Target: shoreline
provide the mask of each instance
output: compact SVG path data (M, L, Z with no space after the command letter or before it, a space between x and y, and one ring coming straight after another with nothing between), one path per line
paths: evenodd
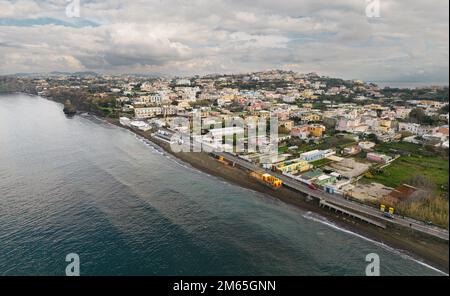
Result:
M259 192L270 198L275 199L307 213L317 214L319 219L313 216L308 218L335 228L340 231L348 232L390 250L407 256L419 264L424 265L448 276L449 270L449 246L448 242L421 234L407 229L390 225L388 229L383 230L351 218L346 217L320 207L318 202L309 200L300 193L284 187L276 191L258 182L242 169L230 166L226 166L211 156L203 152L199 153L173 153L168 143L151 136L151 132L144 132L121 125L118 119L105 117L88 111L78 110L76 115L89 114L104 122L129 131L138 136L148 140L176 159L198 170L241 187ZM63 105L52 98L47 98L25 93L18 93L45 99Z
M285 187L275 191L258 182L250 176L245 170L229 165L225 165L205 152L195 153L176 153L172 152L168 143L151 136L151 132L145 132L122 126L117 119L112 118L100 117L104 121L117 127L126 129L139 136L150 141L172 156L198 170L208 174L222 179L238 186L256 191L306 212L310 212L318 215L326 219L325 221L317 221L326 224L331 223L343 231L349 232L380 245L392 249L397 250L406 255L420 264L428 265L428 267L447 274L449 273L449 253L448 242L435 238L430 237L407 229L390 225L387 229L383 230L351 218L345 217L341 215L320 207L318 202L313 200L307 200L305 196L300 193Z

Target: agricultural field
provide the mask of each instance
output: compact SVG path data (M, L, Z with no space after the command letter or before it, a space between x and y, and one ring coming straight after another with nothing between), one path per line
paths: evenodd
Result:
M449 223L448 179L449 177L449 162L448 157L443 157L430 151L419 145L399 142L400 143L384 143L375 147L375 151L391 155L396 154L404 155L380 171L373 170L362 180L365 182L376 182L391 187L395 188L405 183L413 183L411 185L427 190L427 194L418 199L397 202L389 205L394 207L399 214L427 222L430 221L434 224L443 227L448 227ZM421 180L422 184L413 184L419 182L416 180Z
M448 191L449 165L449 159L437 155L433 155L420 146L414 144L398 142L400 143L385 143L377 146L375 150L382 153L392 154L394 150L409 154L401 157L395 161L389 166L383 169L379 172L374 173L366 179L371 182L377 182L390 187L398 187L412 178L416 176L423 176L435 185L435 192L439 195Z
M381 172L374 174L370 181L377 182L390 187L398 187L412 178L417 175L421 175L433 182L436 186L436 190L441 191L448 190L449 165L449 161L441 158L433 157L406 156L400 158L392 163L391 165L383 169Z

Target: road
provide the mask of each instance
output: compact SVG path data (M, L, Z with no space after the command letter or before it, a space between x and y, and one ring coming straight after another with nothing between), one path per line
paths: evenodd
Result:
M327 193L323 191L311 189L305 184L291 178L271 171L270 173L283 181L284 185L302 193L338 206L346 208L353 211L357 214L362 214L368 217L377 219L381 221L408 228L422 233L448 241L449 241L449 233L448 229L444 229L436 226L428 225L424 222L395 215L393 220L382 215L382 214L378 209L352 201L346 199L341 196ZM259 171L263 169L255 164L239 158L229 153L221 152L211 152L217 156L221 156L225 159L251 171ZM186 136L191 139L191 144L194 143L202 145L202 143L189 135ZM173 131L167 130L168 132L173 133Z
M449 239L449 233L447 229L443 229L435 226L428 225L423 222L403 217L397 215L392 219L382 216L381 212L377 209L369 206L360 204L346 199L341 196L336 195L317 190L313 190L306 185L298 181L278 173L270 172L270 173L283 181L285 186L289 187L312 197L349 209L358 213L390 223L408 228L448 241ZM228 153L214 152L215 155L224 157L227 160L233 162L238 165L249 170L256 171L261 170L262 168L253 163L246 161Z

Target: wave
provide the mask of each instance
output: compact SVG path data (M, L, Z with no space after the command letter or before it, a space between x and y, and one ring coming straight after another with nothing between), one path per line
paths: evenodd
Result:
M403 251L389 246L383 243L369 238L362 235L341 227L321 216L310 212L308 212L301 216L306 219L312 221L322 224L334 229L351 235L362 239L378 246L390 252L400 256L405 259L410 260L416 263L441 274L449 277L449 274L426 263L407 254Z
M400 256L405 259L410 260L416 263L441 274L446 276L450 276L447 273L411 256L405 253L401 250L396 249L385 244L374 240L349 230L341 227L331 222L325 218L319 215L313 214L312 212L308 212L302 215L304 218L322 224L339 231L346 233L364 240L376 245L390 252ZM160 155L165 156L169 160L184 168L213 178L219 180L224 184L231 185L233 186L233 184L216 176L207 173L201 170L197 169L192 166L165 152L165 150L161 147L155 143L127 129L122 129L128 132L135 136L136 139L147 146L147 147L152 148L152 151ZM249 188L241 187L242 188L252 192L257 192ZM118 127L106 121L105 121L105 123Z

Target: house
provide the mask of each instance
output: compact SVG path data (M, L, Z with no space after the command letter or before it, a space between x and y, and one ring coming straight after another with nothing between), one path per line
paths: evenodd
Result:
M375 153L368 153L367 155L367 159L370 161L381 163L385 164L392 160L392 157L383 154Z
M314 167L311 165L306 161L299 159L295 159L297 160L292 160L279 163L275 167L276 170L282 173L302 172L306 172Z
M356 146L347 147L343 149L343 153L346 155L355 155L361 152L361 150L362 150L360 146L358 146L354 145Z
M162 115L163 111L161 107L149 107L145 108L137 108L133 111L135 111L135 118L138 119L145 119L154 117L158 115Z
M119 121L121 125L126 126L130 126L131 120L129 118L125 117L120 117Z
M280 125L285 127L288 131L291 131L294 126L294 121L290 120L288 120L286 121L280 122Z
M134 121L130 122L130 127L138 129L143 131L147 131L151 129L151 127L146 123L142 121Z
M292 128L291 131L291 135L294 137L298 137L301 139L306 139L309 137L310 133L308 125L305 125L301 126L297 126Z
M409 132L415 135L417 135L419 134L420 124L412 123L410 123L400 122L398 128L399 132Z
M306 161L311 162L319 160L325 158L325 154L324 151L320 150L315 150L307 152L301 154L300 157L302 159Z
M227 127L223 128L218 128L209 130L209 134L212 136L210 137L222 139L223 136L232 136L236 134L237 135L244 135L244 129L241 127Z
M369 151L370 150L376 146L376 144L372 142L367 141L365 142L360 142L358 145L361 149L365 151Z
M336 176L324 174L320 176L314 181L314 185L315 184L322 187L336 183L337 179Z
M310 113L306 114L300 116L301 120L307 122L317 122L321 120L321 115L313 113Z
M317 124L312 124L314 125L309 125L308 128L310 135L314 137L320 138L326 130L325 126Z

